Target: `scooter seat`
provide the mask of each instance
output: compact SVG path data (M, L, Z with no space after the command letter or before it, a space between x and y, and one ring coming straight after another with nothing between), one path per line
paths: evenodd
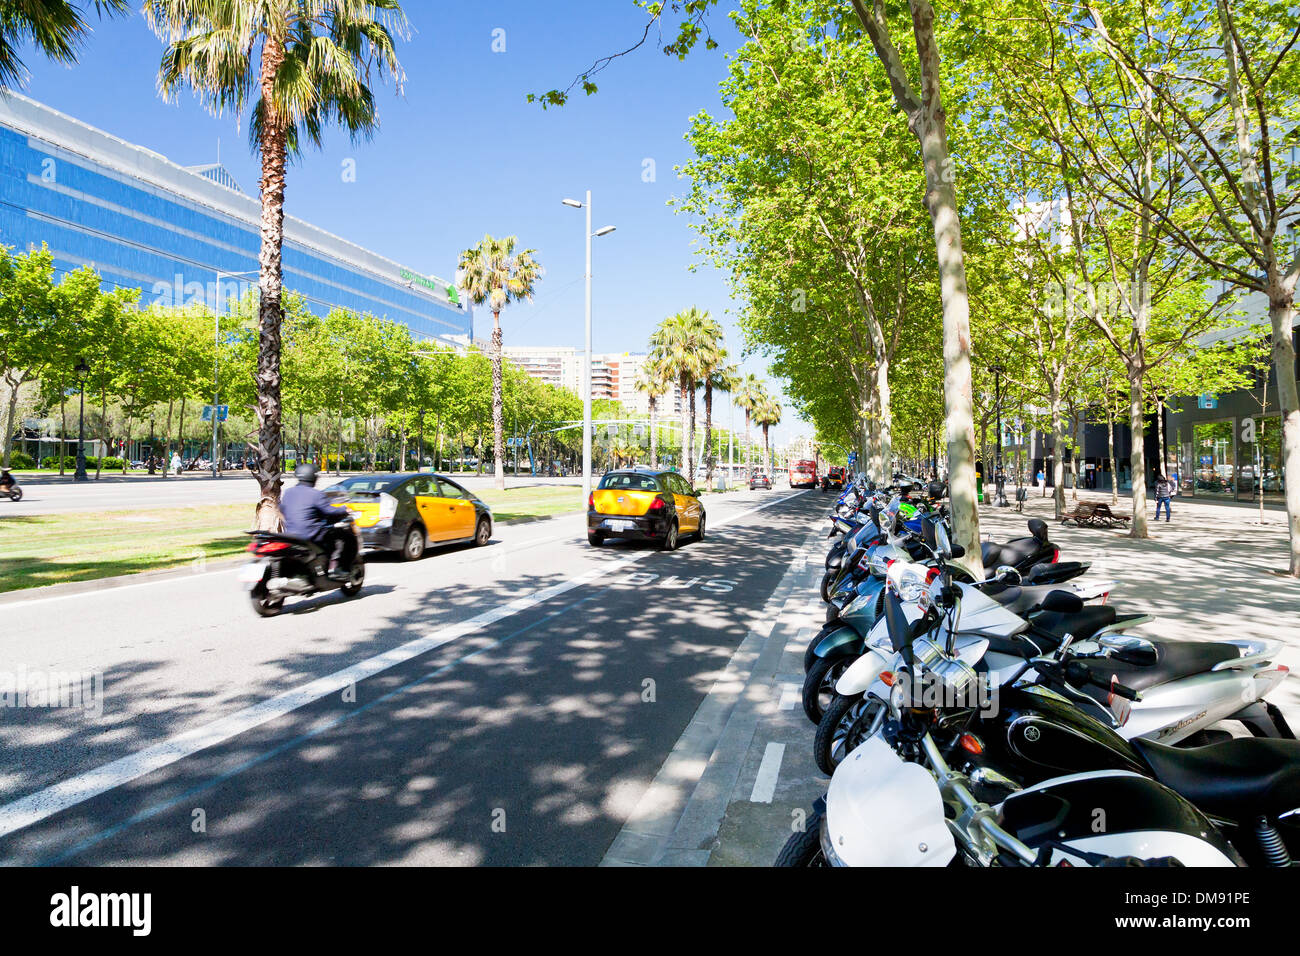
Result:
M1034 556L1043 546L1042 542L1033 537L1015 539L1001 544L994 542L982 542L981 547L982 561L985 569L994 569L1003 565L1019 566Z
M1234 739L1196 748L1176 748L1138 737L1131 741L1150 767L1156 779L1175 790L1205 811L1220 814L1239 821L1249 820L1260 814L1278 815L1300 807L1300 740L1249 738Z
M1055 637L1058 643L1068 634L1072 634L1077 642L1085 640L1103 628L1115 623L1119 617L1114 607L1109 605L1086 605L1078 611L1073 613L1054 611L1046 611L1035 615L1031 622L1034 631ZM1130 619L1141 615L1130 615Z
M1151 641L1156 649L1157 661L1153 664L1145 665L1106 658L1088 659L1089 670L1106 681L1113 677L1121 684L1138 691L1208 671L1220 662L1240 658L1240 648L1229 644L1193 641Z

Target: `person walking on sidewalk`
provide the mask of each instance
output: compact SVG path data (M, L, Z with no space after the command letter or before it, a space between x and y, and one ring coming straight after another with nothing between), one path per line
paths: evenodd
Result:
M1036 482L1042 489L1042 496L1046 497L1046 484L1044 471L1041 468L1037 473Z
M1177 489L1177 485L1169 478L1161 473L1156 479L1154 491L1156 502L1156 511L1155 520L1159 521L1162 505L1166 516L1166 523L1169 523L1171 516L1171 500Z

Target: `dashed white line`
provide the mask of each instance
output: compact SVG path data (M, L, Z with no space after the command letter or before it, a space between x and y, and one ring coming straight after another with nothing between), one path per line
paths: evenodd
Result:
M769 742L766 747L755 781L750 798L750 802L763 803L771 803L775 792L785 747L783 743Z

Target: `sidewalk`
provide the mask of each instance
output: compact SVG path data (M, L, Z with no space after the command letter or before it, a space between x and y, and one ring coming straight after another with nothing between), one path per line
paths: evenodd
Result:
M657 853L622 861L666 865L769 865L827 785L812 759L813 726L804 716L800 702L803 648L825 619L817 590L825 549L825 522L805 542L775 597L781 600L770 634L749 648L750 661L742 686L730 689L737 703L711 754L694 769L698 783L671 820L657 820ZM1026 520L1038 516L1049 523L1049 537L1061 546L1062 559L1093 562L1088 576L1119 581L1111 600L1126 611L1152 613L1157 619L1139 632L1155 638L1270 637L1287 645L1279 661L1300 672L1300 582L1271 572L1286 566L1285 514L1267 511L1262 528L1240 505L1174 499L1172 523L1152 524L1150 540L1130 540L1123 531L1063 528L1054 520L1052 499L1031 496L1024 513L981 505L981 537L1000 540L1027 535ZM1293 727L1300 727L1300 677L1292 676L1268 698L1282 709ZM631 839L628 824L606 862ZM1109 500L1109 493L1080 492L1080 500ZM1129 503L1122 497L1116 513L1128 513Z

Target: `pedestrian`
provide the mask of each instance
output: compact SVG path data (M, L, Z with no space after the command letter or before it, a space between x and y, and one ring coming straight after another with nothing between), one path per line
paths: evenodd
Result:
M1036 484L1042 488L1042 496L1046 497L1046 490L1045 475L1044 471L1040 467L1036 477Z
M1162 504L1166 515L1166 523L1169 523L1171 516L1171 500L1177 489L1177 485L1167 476L1160 474L1155 483L1156 510L1155 521L1159 520Z

